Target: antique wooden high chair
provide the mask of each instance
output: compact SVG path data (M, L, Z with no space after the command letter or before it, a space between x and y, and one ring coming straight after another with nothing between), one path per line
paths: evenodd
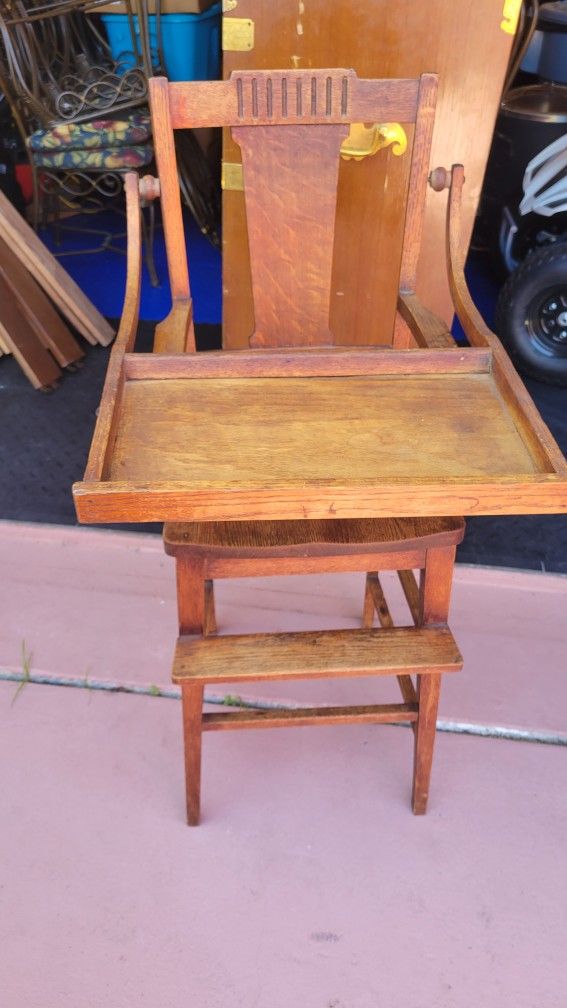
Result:
M200 821L201 730L301 725L408 721L414 726L415 742L412 805L414 813L426 812L441 673L461 667L460 655L446 627L456 546L465 532L463 519L339 520L173 524L164 524L164 549L176 558L180 638L172 675L182 688L188 824ZM242 148L256 328L250 335L250 346L320 346L335 343L328 325L339 148L349 132L342 123L327 123L339 101L347 108L350 90L358 85L353 75L322 70L314 74L258 74L234 80L240 122L232 123L232 134ZM198 641L215 633L214 578L342 571L368 571L361 631L221 637L213 645ZM364 674L397 674L403 703L344 708L324 707L275 712L253 710L203 715L204 684L317 676L348 676ZM414 281L437 85L432 74L421 79L415 114L417 133L411 185L415 206L408 214L404 268ZM395 654L386 645L386 635L393 625L377 571L399 568L415 624L404 640L392 639ZM157 144L162 199L176 200L177 186L166 196L167 181L172 175L172 131L167 135L168 86L163 79L151 82L153 128L162 123L164 143ZM161 328L156 350L194 349L192 333L181 347L168 322ZM168 238L170 268L178 263L179 237ZM422 636L427 625L443 628L436 640ZM379 639L371 629L376 611L384 628ZM412 568L422 569L421 586L418 590ZM440 345L453 344L443 325ZM271 125L274 115L289 122ZM356 119L365 119L362 108L355 113ZM409 674L417 672L417 690ZM190 294L183 276L184 298Z
M566 464L497 340L475 311L462 278L458 231L462 168L433 171L430 184L439 191L450 183L449 271L455 305L472 347L456 348L444 324L418 302L415 290L437 84L433 74L414 80L360 81L352 70L252 71L235 74L226 82L169 84L163 77L149 82L159 180L143 179L143 196L161 198L173 301L170 316L156 327L154 355L131 354L136 333L140 260L137 178L128 178L129 277L123 318L113 353L84 482L73 488L81 521L165 521L165 549L176 558L179 628L172 678L182 688L188 822L199 822L202 730L322 724L409 722L414 731L413 812L426 812L441 675L461 668L462 661L447 624L455 550L465 530L461 514L566 510ZM391 347L337 347L329 322L335 206L340 148L352 123L393 124L414 124L396 319ZM195 354L191 301L172 130L209 125L229 126L242 151L255 320L249 350ZM361 629L277 634L216 635L212 582L217 578L359 570L367 574ZM404 702L381 705L203 713L203 688L210 683L374 675L397 676ZM410 626L394 626L379 580L379 570L398 570L412 617Z

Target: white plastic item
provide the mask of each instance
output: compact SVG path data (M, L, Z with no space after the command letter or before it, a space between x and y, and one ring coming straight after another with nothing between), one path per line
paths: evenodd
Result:
M524 196L519 207L522 216L532 212L548 217L567 210L567 133L546 147L527 164L523 179Z

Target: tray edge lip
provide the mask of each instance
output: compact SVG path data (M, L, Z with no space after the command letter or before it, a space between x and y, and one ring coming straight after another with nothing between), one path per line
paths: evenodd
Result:
M348 485L313 484L294 487L273 485L261 488L248 485L212 484L199 486L185 482L157 482L153 484L81 481L74 484L72 490L78 519L87 523L124 521L133 523L177 521L275 520L308 518L417 517L535 514L567 514L567 474L541 473L512 475L482 482L478 477L433 482L393 481L378 486L375 481ZM355 504L351 499L358 488L365 493L363 499ZM398 505L387 499L393 495L401 499ZM519 496L520 505L512 506ZM312 492L306 497L307 485ZM406 507L408 495L412 503Z

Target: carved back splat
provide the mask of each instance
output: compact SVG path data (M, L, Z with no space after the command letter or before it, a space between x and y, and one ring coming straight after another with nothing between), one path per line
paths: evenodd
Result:
M256 330L250 340L252 346L324 345L334 342L329 326L329 316L334 230L340 146L349 127L340 125L310 126L239 127L232 130L236 142L241 146Z
M152 111L168 106L169 117L154 114L154 139L164 204L171 208L164 221L168 261L175 275L179 270L180 207L169 191L174 183L171 129L214 125L231 126L234 139L241 146L256 329L250 336L251 346L294 346L327 345L335 342L329 323L335 218L340 148L352 122L376 122L395 121L415 124L401 272L403 286L412 290L420 242L437 81L435 75L424 75L418 80L359 80L353 70L325 69L292 71L244 71L233 74L229 81L169 83L162 77L150 80Z

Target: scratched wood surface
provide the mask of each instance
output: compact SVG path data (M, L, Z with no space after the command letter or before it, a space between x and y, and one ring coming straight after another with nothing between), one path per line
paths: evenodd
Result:
M537 472L537 465L509 416L489 374L467 375L378 376L341 378L229 379L194 379L189 386L184 380L127 382L108 478L135 482L172 480L244 483L268 488L272 483L301 485L305 482L435 478L478 475L482 477Z
M285 349L274 348L246 351L210 351L205 354L159 354L127 353L124 357L124 374L127 380L220 377L292 377L313 376L328 377L375 374L462 373L475 373L490 372L492 364L491 349L478 347L457 348L452 339L450 348L441 342L442 349L411 349L398 352L389 348L327 348ZM429 338L425 330L419 330L421 340Z
M252 680L392 674L399 670L429 673L458 671L462 666L462 659L449 628L401 628L370 630L334 630L322 632L311 632L183 638L178 641L173 671L173 681L231 682Z
M167 553L173 555L203 550L221 556L227 554L250 558L261 554L273 556L282 553L301 556L322 554L370 551L370 547L380 553L404 549L408 551L453 544L462 540L464 533L464 521L453 518L415 519L396 519L367 520L285 521L248 523L244 522L218 522L185 524L167 523L164 529L164 546Z

